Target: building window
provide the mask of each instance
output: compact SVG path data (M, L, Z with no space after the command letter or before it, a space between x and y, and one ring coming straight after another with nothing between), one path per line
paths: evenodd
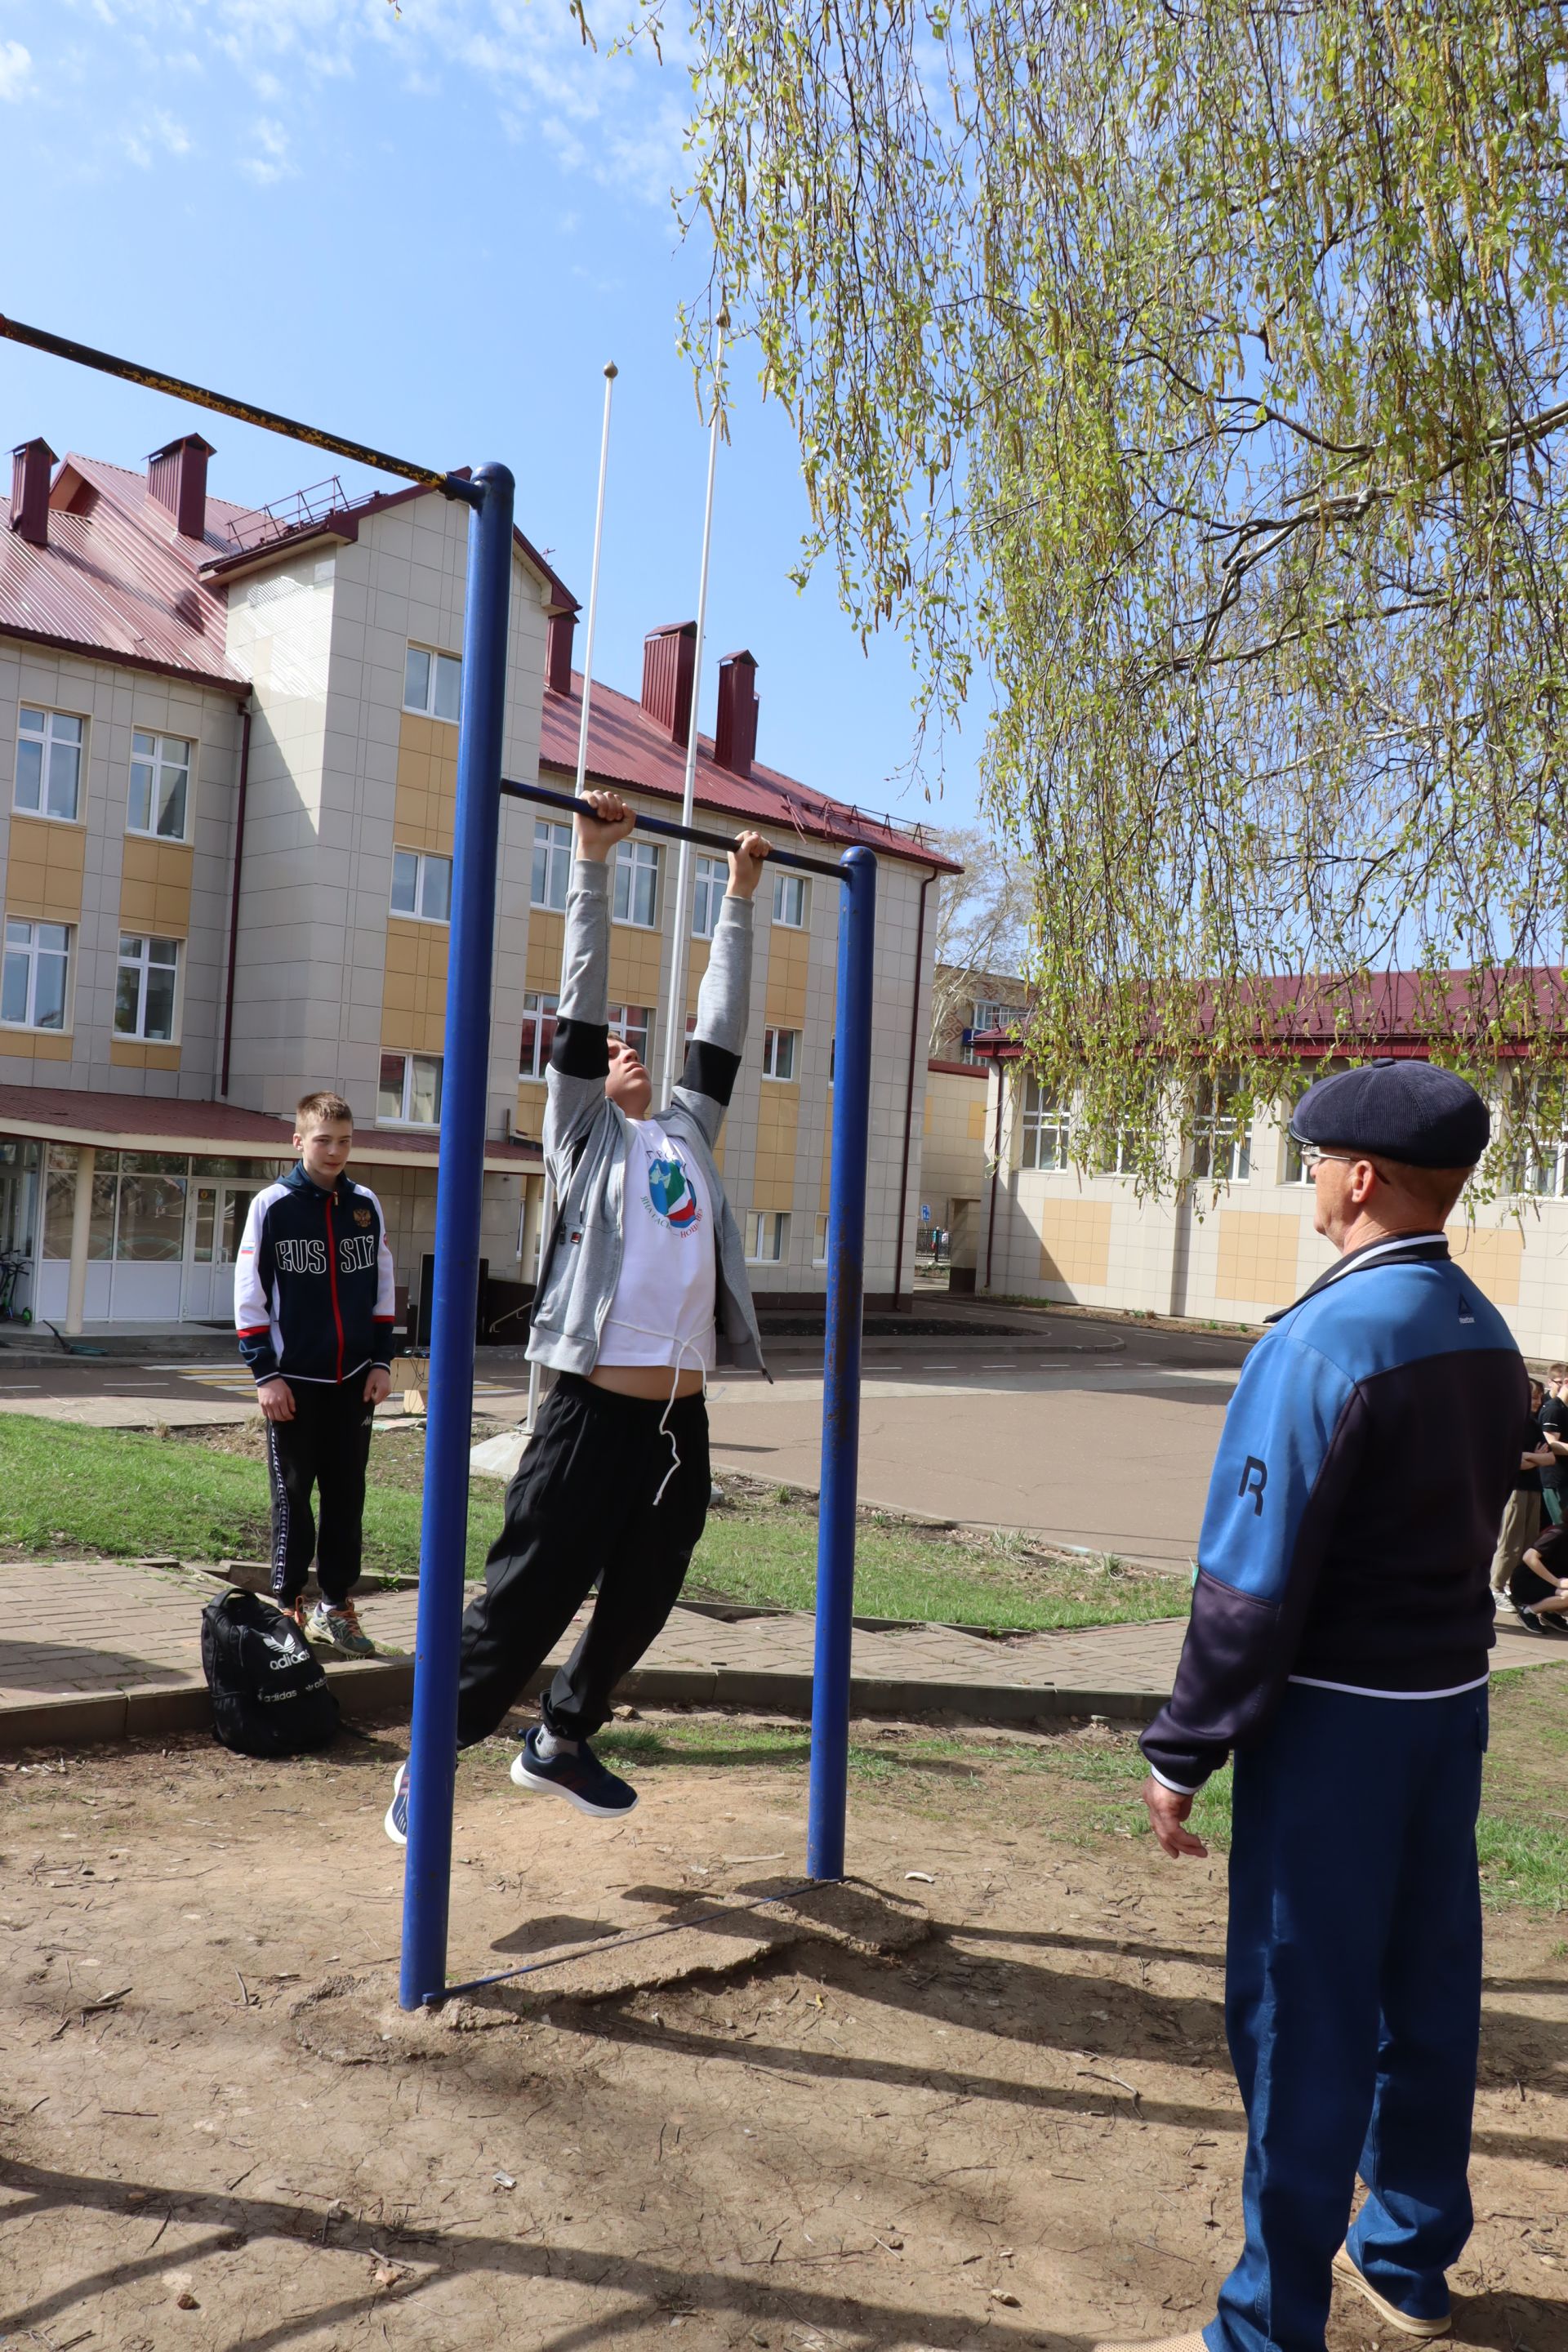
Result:
M995 1000L975 1000L972 1007L973 1019L969 1031L961 1040L961 1058L970 1064L976 1060L972 1039L976 1035L997 1031L1009 1032L1022 1027L1026 1018L1026 1008Z
M567 824L536 820L533 832L531 903L535 907L562 912L565 907L574 852L573 828Z
M392 913L428 921L447 923L450 917L452 860L448 857L395 848L391 906Z
M68 822L79 817L84 725L82 719L22 705L19 711L15 795L16 809Z
M828 1256L829 1216L826 1212L818 1215L816 1221L813 1258L813 1265L818 1266L826 1265Z
M171 1042L174 1034L175 999L180 942L172 939L122 934L120 940L113 1028L116 1035L153 1042Z
M774 877L773 920L774 924L791 928L804 928L807 920L807 880L803 875L780 872Z
M384 1053L381 1055L377 1110L379 1122L433 1128L439 1123L442 1090L442 1058L433 1055Z
M657 927L660 851L655 843L630 837L617 844L614 884L614 917L619 922L649 929Z
M1220 1183L1248 1181L1250 1174L1249 1126L1238 1105L1237 1090L1233 1079L1204 1077L1198 1085L1193 1129L1193 1172L1194 1177Z
M5 924L4 962L0 979L0 1022L13 1025L63 1032L66 1024L72 927L64 924L7 919Z
M694 863L694 885L691 929L693 937L710 939L713 936L728 885L728 861L700 855Z
M746 1257L752 1263L780 1263L786 1255L790 1221L789 1213L752 1212L748 1213L746 1223Z
M1059 1171L1068 1168L1071 1160L1071 1108L1047 1097L1033 1075L1025 1078L1021 1121L1022 1143L1021 1164L1025 1170Z
M187 740L133 731L127 830L177 841L185 840L193 745Z
M646 1066L650 1066L654 1015L653 1009L646 1006L627 1004L611 1004L608 1009L609 1034L630 1045Z
M787 1082L795 1078L799 1031L769 1027L764 1030L763 1071L764 1077Z
M558 996L556 992L527 992L524 996L524 1012L520 1058L520 1079L539 1080L545 1076L556 1027Z
M456 723L460 717L461 659L411 644L407 649L405 662L405 709Z

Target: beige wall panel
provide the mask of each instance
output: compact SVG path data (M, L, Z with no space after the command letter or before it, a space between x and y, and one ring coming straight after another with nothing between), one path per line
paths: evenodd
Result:
M658 1003L662 943L661 932L613 923L611 936L609 999L613 1003L628 1003L653 1005ZM655 1041L655 1053L662 1051L659 1041Z
M525 964L525 988L530 991L553 993L559 990L563 943L563 918L556 912L534 908L530 916Z
M394 829L395 845L447 856L453 854L456 799L458 730L447 723L405 710L400 716Z
M73 1050L72 1034L7 1029L0 1030L0 1056L53 1062L70 1062Z
M766 1080L762 1086L759 1103L751 1205L754 1208L789 1209L792 1204L799 1113L799 1090L796 1085Z
M110 1053L111 1066L123 1068L176 1070L180 1067L181 1049L177 1045L149 1044L115 1038L111 1043Z
M1046 1200L1037 1221L1040 1234L1040 1277L1043 1281L1086 1286L1102 1286L1107 1281L1111 1226L1111 1204L1108 1202L1072 1198Z
M766 1019L769 1025L802 1028L805 1021L811 941L809 931L773 923L769 929L766 987Z
M1487 1229L1456 1222L1446 1228L1453 1258L1499 1307L1520 1304L1521 1273L1524 1245L1521 1233L1516 1224Z
M6 910L14 916L75 923L80 919L87 833L85 826L11 815L5 894Z
M1296 1297L1301 1230L1300 1216L1225 1209L1219 1213L1214 1296L1223 1300L1275 1306L1287 1305Z
M519 1085L515 1116L515 1132L531 1140L542 1141L546 1101L546 1089L542 1081L531 1082Z

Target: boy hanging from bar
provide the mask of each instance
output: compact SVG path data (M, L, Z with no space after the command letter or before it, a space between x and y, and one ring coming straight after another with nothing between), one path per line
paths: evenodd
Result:
M586 1815L616 1819L636 1805L636 1791L595 1758L588 1740L608 1717L614 1687L644 1654L668 1618L704 1525L710 1492L705 1382L713 1367L764 1368L741 1234L712 1155L741 1062L750 1002L753 899L769 845L745 832L729 856L729 886L714 931L682 1076L670 1105L651 1117L652 1080L634 1047L609 1035L610 862L637 819L616 793L588 791L575 819L575 855L566 908L564 974L550 1062L544 1151L560 1207L541 1265L528 1354L558 1374L507 1495L504 1526L488 1555L485 1589L465 1612L459 1675L458 1748L493 1733L598 1580L594 1612L568 1663L557 1673L510 1771L517 1786L558 1794ZM406 1843L409 1783L400 1766L384 1826L395 1843Z

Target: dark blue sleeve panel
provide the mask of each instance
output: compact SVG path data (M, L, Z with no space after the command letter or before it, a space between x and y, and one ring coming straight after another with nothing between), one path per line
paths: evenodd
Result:
M1358 1385L1345 1370L1286 1329L1270 1333L1247 1358L1224 1423L1202 1528L1192 1612L1171 1699L1142 1736L1142 1748L1156 1777L1179 1791L1193 1792L1271 1713L1281 1695L1342 1498L1363 1455L1369 1418Z

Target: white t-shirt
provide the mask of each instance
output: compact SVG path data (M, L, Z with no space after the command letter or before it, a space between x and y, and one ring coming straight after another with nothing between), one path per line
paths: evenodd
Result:
M597 1360L603 1365L642 1365L711 1370L716 1363L716 1246L711 1203L705 1180L689 1148L686 1151L654 1120L628 1121L623 1213L623 1255L620 1276L603 1329Z

